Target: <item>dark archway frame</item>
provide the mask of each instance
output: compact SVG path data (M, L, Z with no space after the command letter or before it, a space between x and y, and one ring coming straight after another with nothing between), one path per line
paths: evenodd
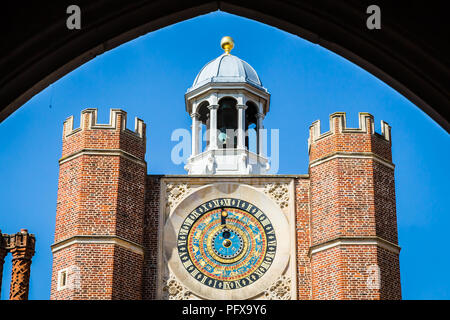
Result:
M443 1L424 2L420 5L415 2L400 0L375 1L382 11L382 30L368 30L366 26L367 7L375 2L363 0L337 0L333 1L317 0L291 1L286 0L232 1L171 0L157 1L119 1L115 0L63 1L16 1L9 4L2 4L0 27L2 34L0 61L0 122L6 118L36 94L66 74L98 55L148 32L203 14L219 10L256 20L279 28L322 46L342 56L370 72L402 94L425 112L450 133L449 113L450 107L450 62L449 25ZM66 29L66 8L73 3L82 8L82 29L75 31Z

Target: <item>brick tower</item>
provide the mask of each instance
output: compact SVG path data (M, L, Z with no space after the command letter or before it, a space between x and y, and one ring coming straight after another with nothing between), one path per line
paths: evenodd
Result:
M143 222L145 206L145 189L146 173L145 150L146 146L145 125L142 120L136 119L135 132L126 129L126 112L116 109L110 110L110 124L97 124L97 109L87 109L82 111L80 128L73 130L73 117L68 118L64 123L62 156L60 166L55 235L55 242L52 246L53 264L51 299L140 299L142 294L143 234Z
M388 124L382 121L382 135L374 132L373 116L366 113L359 113L359 128L351 129L346 127L345 113L338 112L330 115L330 131L320 135L320 121L314 122L310 129L309 150L311 237L311 245L310 249L312 281L312 299L401 299L399 264L399 251L397 235L394 178L394 165L392 164L390 128Z

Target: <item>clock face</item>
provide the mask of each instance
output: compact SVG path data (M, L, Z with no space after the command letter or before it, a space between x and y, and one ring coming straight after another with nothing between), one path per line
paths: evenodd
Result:
M233 198L218 198L207 202L199 206L187 215L178 232L177 244L179 256L182 264L192 277L204 285L217 289L228 290L238 289L250 285L262 277L270 267L275 257L277 246L275 231L267 215L254 205L246 201Z

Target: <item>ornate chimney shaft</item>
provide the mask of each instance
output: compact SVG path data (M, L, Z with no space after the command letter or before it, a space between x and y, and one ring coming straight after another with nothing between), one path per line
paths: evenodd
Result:
M26 229L21 229L20 232L9 236L10 238L10 243L9 247L13 257L12 262L13 266L12 271L10 294L10 300L28 300L30 272L31 259L35 252L35 237L33 234L29 234Z

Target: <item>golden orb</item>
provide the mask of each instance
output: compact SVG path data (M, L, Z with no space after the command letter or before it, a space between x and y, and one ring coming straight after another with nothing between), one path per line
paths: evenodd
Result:
M234 41L230 36L226 36L221 39L221 46L223 50L224 50L226 54L229 54L230 52L234 47Z
M227 217L228 215L229 214L225 211L222 211L221 215L224 217Z

